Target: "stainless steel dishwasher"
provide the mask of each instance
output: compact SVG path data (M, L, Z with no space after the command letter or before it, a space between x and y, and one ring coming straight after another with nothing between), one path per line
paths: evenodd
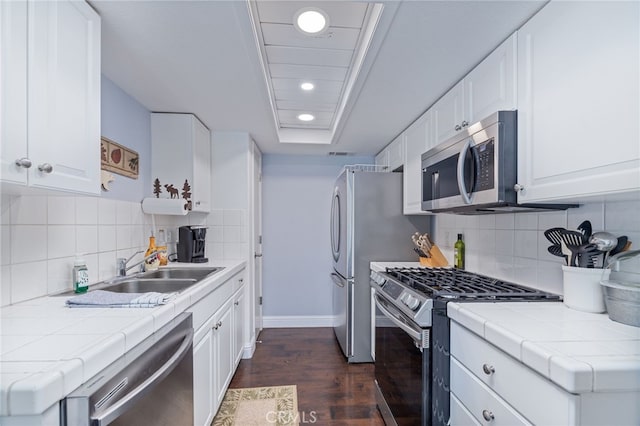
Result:
M69 426L136 425L146 425L189 426L193 425L193 333L191 313L183 313L96 375L61 402L62 424Z

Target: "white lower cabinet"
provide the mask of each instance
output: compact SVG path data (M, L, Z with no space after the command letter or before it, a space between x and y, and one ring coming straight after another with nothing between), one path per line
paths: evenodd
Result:
M239 273L223 284L192 307L195 328L193 358L194 380L194 422L195 426L210 425L219 407L239 362L243 346L244 296L244 271ZM202 314L206 310L214 313L203 321Z
M194 393L194 425L206 425L210 424L213 418L213 378L211 361L212 357L212 353L211 332L206 332L199 342L194 346L193 353L193 361L194 375L193 379Z
M639 410L635 408L640 394L636 392L591 392L575 394L569 392L459 324L451 321L450 352L451 426L472 424L495 425L625 425L638 424Z

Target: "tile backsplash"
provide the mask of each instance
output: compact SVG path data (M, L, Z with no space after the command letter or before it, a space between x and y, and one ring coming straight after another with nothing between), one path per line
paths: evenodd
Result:
M0 205L0 307L48 294L52 294L72 288L72 268L76 252L82 254L87 263L91 284L115 276L116 257L128 257L137 251L146 249L152 226L151 216L142 212L140 203L85 196L33 195L11 195L3 194ZM177 227L183 225L208 225L206 256L210 259L241 259L246 257L248 239L246 215L245 210L214 210L209 214L191 213L185 217L155 216L156 230L165 229L165 235L170 235L169 250L174 249L177 236ZM142 259L140 254L134 261Z
M453 246L459 233L463 234L466 252L466 270L488 275L556 293L562 293L562 268L563 260L548 253L547 248L550 244L543 234L544 230L554 227L574 229L584 220L591 220L594 232L605 230L617 236L627 235L635 248L640 248L640 201L594 202L567 211L469 216L442 214L434 216L434 228L435 240L451 264L453 260ZM640 282L640 260L638 258L621 263L621 271L631 274L634 281Z

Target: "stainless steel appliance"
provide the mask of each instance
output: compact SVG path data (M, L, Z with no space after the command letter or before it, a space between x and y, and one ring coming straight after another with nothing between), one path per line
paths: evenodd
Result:
M406 269L388 269L384 272L371 272L370 279L375 304L383 316L375 318L375 376L377 405L387 425L449 425L449 320L446 314L446 304L452 300L457 302L474 301L561 301L559 296L512 283L457 269L410 268Z
M61 402L62 424L70 426L133 425L193 425L193 353L192 348L193 334L191 313L183 313L177 317L91 379Z
M331 245L333 260L333 270L330 275L333 282L333 297L334 331L343 352L349 362L371 362L371 315L369 277L369 263L376 260L399 261L416 258L410 237L416 232L429 232L430 218L422 216L404 216L402 210L402 174L378 172L375 166L347 166L338 177L334 188L331 212Z
M421 208L426 211L471 214L503 213L525 211L566 209L577 205L557 204L518 204L516 188L517 180L517 111L499 111L484 119L467 127L465 134L459 134L422 154L422 199Z
M182 226L178 228L179 234L179 240L177 244L177 258L178 262L197 263L204 263L208 262L208 258L205 257L206 235L207 228L203 226Z

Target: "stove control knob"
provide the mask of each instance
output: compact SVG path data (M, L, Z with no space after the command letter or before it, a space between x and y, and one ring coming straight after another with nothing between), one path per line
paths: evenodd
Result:
M418 308L420 304L419 300L413 296L406 294L406 296L403 301L411 310L414 310Z

